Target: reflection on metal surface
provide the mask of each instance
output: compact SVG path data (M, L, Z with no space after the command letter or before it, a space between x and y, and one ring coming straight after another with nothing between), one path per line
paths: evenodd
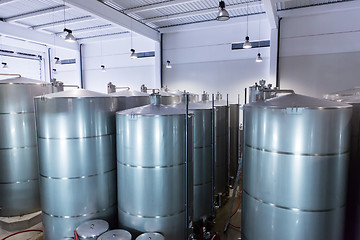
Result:
M40 203L38 181L38 158L36 144L35 120L33 98L42 94L51 93L51 84L40 81L19 77L0 80L0 159L1 163L0 172L0 207L1 205L0 217L4 217L17 216L31 213L40 210Z
M344 217L346 197L346 187L349 152L351 106L344 104L334 103L297 94L290 94L266 100L254 102L244 106L244 133L245 145L243 167L243 190L242 233L252 240L274 239L279 240L287 240L320 239L335 240L342 239L344 228ZM300 114L287 110L295 105L302 109Z
M98 218L108 221L113 227L116 210L116 185L115 122L116 100L107 95L85 90L77 89L42 96L35 98L36 121L37 127L40 165L40 188L43 214L44 233L45 239L62 239L73 235L73 230L83 222L93 218Z
M178 164L174 165L158 166L145 166L133 165L124 163L117 161L119 165L120 164L121 164L128 167L139 168L149 169L154 168L169 168L185 165L185 163Z

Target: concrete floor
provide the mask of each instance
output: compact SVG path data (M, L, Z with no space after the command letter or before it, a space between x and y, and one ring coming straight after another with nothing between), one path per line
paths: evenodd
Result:
M43 240L43 233L39 232L28 232L26 233L22 233L9 238L9 240ZM1 239L13 233L14 232L9 232L4 230L0 228L0 239ZM39 223L34 226L29 229L42 229L42 223Z
M241 238L241 233L240 229L239 229L229 226L228 230L224 233L225 224L227 219L228 213L228 211L230 207L231 198L229 198L229 199L223 207L219 209L217 209L216 214L215 224L212 230L212 232L216 232L220 235L220 239L223 240L240 240ZM241 209L237 211L237 212L231 219L230 223L233 225L237 226L241 226ZM239 205L239 196L237 195L233 206L232 213L236 210Z

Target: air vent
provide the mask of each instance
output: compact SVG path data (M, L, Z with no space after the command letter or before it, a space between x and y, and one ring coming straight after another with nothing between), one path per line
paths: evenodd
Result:
M148 52L141 52L137 53L137 58L142 58L155 57L155 51L150 51Z

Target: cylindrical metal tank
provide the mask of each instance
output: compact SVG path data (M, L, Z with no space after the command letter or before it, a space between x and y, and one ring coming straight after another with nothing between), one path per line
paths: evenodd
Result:
M192 181L190 173L192 177L191 158L186 166L186 127L186 111L168 106L160 105L160 96L152 96L152 104L122 111L116 113L117 139L118 195L118 216L120 226L136 235L143 232L161 232L167 239L178 240L186 239L186 230L187 222L186 215L187 191L186 187L188 183L188 200L192 200ZM189 140L191 140L192 119L189 117ZM189 143L188 154L192 154L191 143ZM187 183L187 167L189 167L189 180Z
M109 224L105 221L100 219L96 219L94 220L90 220L83 223L79 225L76 229L77 235L78 235L80 239L92 240L96 240L100 235L109 230Z
M161 104L166 105L171 105L182 102L181 101L182 93L180 94L171 93L166 91L160 91L159 93L161 97L160 100Z
M280 240L302 240L306 239L327 240L336 240L343 239L346 185L348 165L351 118L352 109L350 105L331 102L296 94L290 94L268 100L247 104L244 108L244 121L245 147L243 167L242 230L242 239L253 240L275 239Z
M52 87L50 83L30 79L21 77L0 80L0 180L0 217L18 216L34 212L40 210L40 205L38 173L38 161L36 135L34 107L33 97L52 92Z
M239 159L239 124L240 104L230 104L229 111L230 109L230 153L229 174L229 184L230 186L234 186L234 182L236 177L238 167Z
M116 212L116 169L115 136L115 118L116 100L108 95L79 89L50 94L35 98L36 118L39 151L40 191L42 207L45 239L57 240L62 239L70 239L73 235L75 228L84 221L95 218L107 220L111 226L114 222L114 216Z
M346 210L345 233L345 240L356 240L360 239L360 173L360 105L360 87L354 87L354 88L331 94L325 95L324 98L330 100L350 104L353 106L352 122L351 141L351 147L349 169L348 175L347 196Z
M229 174L228 170L229 166L229 155L228 157L229 149L229 118L228 105L226 100L222 100L222 96L218 93L214 102L215 114L214 113L215 133L215 139L214 137L215 145L215 171L214 175L215 181L215 189L216 203L220 208L223 204L223 198L228 194L229 188L229 180L228 178Z
M118 111L142 106L149 104L150 102L149 94L141 92L129 90L122 90L114 93L110 93L109 95L116 98L117 100L117 109Z
M126 230L116 229L117 230L112 230L105 233L101 235L98 239L99 240L130 240L132 239L132 235L127 231Z
M193 161L194 165L193 172L193 190L194 196L193 203L194 211L193 218L195 222L208 218L212 213L212 140L212 108L211 103L205 101L196 103L190 102L187 108L193 113L193 128L194 126L193 135ZM171 106L184 110L186 106L184 102Z
M156 233L145 233L143 234L142 234L135 239L138 240L165 240L164 236L160 235L162 234Z

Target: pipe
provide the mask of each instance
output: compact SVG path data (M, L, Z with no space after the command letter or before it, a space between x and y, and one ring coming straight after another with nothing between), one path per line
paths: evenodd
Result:
M211 180L212 184L212 217L216 218L215 217L215 197L215 183L214 179L215 169L215 113L214 94L212 94L212 176Z
M244 104L247 104L247 88L245 88L245 92L244 96L245 96Z
M79 88L77 89L81 88L77 85L62 85L65 87L70 87Z
M79 62L80 66L80 85L82 89L84 89L84 85L83 72L83 67L82 52L82 48L83 44L80 44L79 49L79 58L80 64Z
M10 74L0 73L0 75L5 76L14 76L21 77L21 75L19 74Z
M163 33L161 33L160 36L160 62L161 60L160 69L160 77L161 83L161 87L162 89L164 85L163 76Z
M227 118L227 175L227 189L229 192L230 181L229 177L230 169L230 113L229 98L229 94L227 94L227 110L226 114Z
M186 109L186 234L187 240L189 237L189 223L190 219L189 212L189 143L190 145L189 140L189 95L187 94L185 95Z
M50 82L52 82L52 74L51 59L51 50L52 49L48 48L48 60L49 70L49 74Z
M282 18L279 18L278 23L278 37L277 41L278 39L277 46L277 62L276 79L276 87L279 88L280 88L280 80L279 76L280 62L280 39L281 33L280 35L281 26L281 22Z

